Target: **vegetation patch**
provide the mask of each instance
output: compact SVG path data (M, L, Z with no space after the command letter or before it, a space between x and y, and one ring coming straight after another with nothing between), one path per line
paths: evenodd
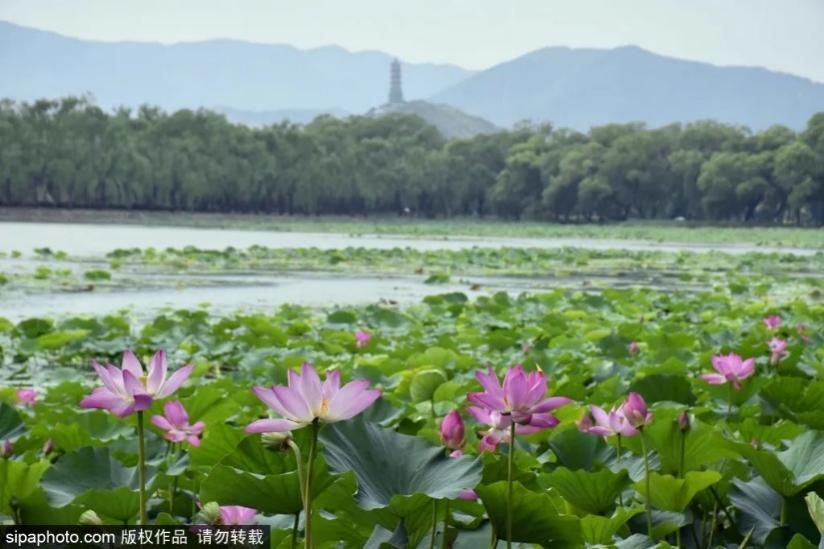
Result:
M407 309L380 305L314 310L288 305L273 313L212 316L204 311L174 311L137 325L124 316L0 321L1 372L11 383L0 391L1 474L9 476L0 506L6 521L21 523L96 521L180 524L229 521L272 524L274 538L328 548L342 542L356 546L401 534L412 543L488 543L495 539L547 546L628 543L662 547L682 544L768 546L776 541L794 546L814 546L819 540L820 503L814 497L824 474L824 442L822 304L811 299L755 298L751 286L741 294L722 288L698 293L608 289L598 294L564 290L516 297L501 293L470 300L461 294L434 295ZM299 411L267 396L274 383L283 400L291 390L296 402L314 402L311 384L325 381L350 393L345 411L334 397ZM91 362L113 362L124 379L136 368L150 374L129 382L130 393L103 394L114 389ZM145 452L138 452L134 432L141 423ZM305 481L311 477L311 506L307 513ZM136 470L143 463L146 483L141 485ZM165 376L154 374L164 360Z

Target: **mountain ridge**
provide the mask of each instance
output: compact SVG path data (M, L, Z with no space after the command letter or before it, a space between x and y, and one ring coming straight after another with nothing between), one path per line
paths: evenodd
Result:
M0 95L18 100L91 93L103 107L151 103L166 109L227 106L247 110L282 110L303 109L363 112L386 101L390 55L379 51L351 52L339 46L323 46L306 50L284 44L262 44L230 39L164 44L127 41L117 42L87 41L0 21L0 73L7 76L0 81ZM455 65L416 63L403 63L404 71L408 78L405 90L409 98L422 99L472 73Z
M305 49L287 44L271 44L223 38L167 44L130 41L89 41L0 21L0 97L23 100L90 93L100 105L106 108L152 104L168 110L195 108L236 111L239 116L274 120L292 117L303 121L316 112L364 114L386 103L391 55L377 50L353 52L335 44ZM577 48L554 46L538 49L480 71L470 71L450 64L402 63L405 98L458 109L466 120L477 117L504 129L526 119L581 130L608 123L642 122L652 127L708 119L760 129L779 123L800 130L813 113L824 110L824 84L805 77L758 67L720 65L660 55L632 44L613 48Z
M553 47L533 51L470 76L433 96L431 100L450 104L470 114L481 116L498 125L509 126L522 120L547 121L581 130L612 122L644 122L651 126L708 119L749 126L757 130L779 123L800 129L814 112L824 110L824 85L806 78L755 67L718 65L663 56L636 46L625 46L613 49Z

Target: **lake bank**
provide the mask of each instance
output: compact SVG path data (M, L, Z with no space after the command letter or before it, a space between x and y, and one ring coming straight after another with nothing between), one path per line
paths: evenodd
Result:
M354 235L375 235L524 238L554 239L559 238L591 240L629 240L674 243L709 244L747 244L755 246L765 246L824 249L824 230L816 228L753 226L712 226L683 222L666 221L654 222L629 222L618 224L562 224L527 221L509 221L493 219L463 218L444 220L419 219L406 217L277 216L269 215L144 211L23 208L0 208L0 222L87 224L251 230L266 232L335 233Z
M551 249L563 248L598 249L602 250L619 249L636 251L701 252L717 251L734 254L757 252L811 255L820 250L820 246L803 246L725 241L693 241L611 238L605 233L599 238L588 236L550 236L546 237L443 235L373 233L313 232L203 228L130 225L69 223L4 222L0 219L0 252L30 252L37 248L47 247L54 251L62 251L74 256L93 256L102 255L116 248L183 248L188 246L214 250L260 246L272 248L302 248L339 249L350 247L386 249L407 247L420 250L452 250L499 247ZM818 234L824 241L824 231Z

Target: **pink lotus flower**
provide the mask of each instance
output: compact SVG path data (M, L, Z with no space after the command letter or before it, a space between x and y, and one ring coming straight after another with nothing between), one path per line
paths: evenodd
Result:
M36 389L30 388L28 389L20 389L16 391L16 397L22 404L31 406L35 404L39 393Z
M628 352L631 354L638 354L640 351L640 347L638 343L634 341L632 341L628 346Z
M122 418L135 412L148 409L155 398L160 399L170 396L181 386L191 373L193 366L187 365L179 369L167 379L167 365L165 351L158 351L152 359L148 374L144 374L143 367L135 355L130 351L124 351L121 370L110 364L104 367L93 361L93 365L104 386L95 388L90 395L84 398L79 405L83 408L92 408L108 410Z
M771 365L775 365L788 356L789 352L787 350L788 345L786 341L779 338L772 338L767 345L771 353L770 360Z
M731 382L736 390L740 390L741 386L740 381L749 377L754 373L754 359L750 358L746 360L742 360L740 356L734 353L727 355L716 355L712 357L712 364L714 368L718 373L704 374L700 377L711 384L723 384L727 382Z
M480 371L476 372L476 377L486 391L469 393L467 397L470 401L491 411L496 411L503 415L511 415L511 420L520 425L530 425L540 428L549 428L558 424L558 420L549 412L572 401L565 397L545 398L547 393L547 377L540 371L534 371L526 374L521 365L507 369L502 386L494 370L491 366L486 374Z
M630 392L626 400L621 409L622 413L629 425L639 430L652 422L653 414L648 411L647 405L642 396L635 392Z
M13 454L13 446L10 440L6 439L0 447L0 458L5 458L3 459L10 458Z
M777 315L771 315L764 318L763 322L768 329L773 330L777 329L781 323L781 318Z
M456 452L460 452L465 440L465 429L463 420L457 410L453 410L447 414L441 423L440 429L440 433L442 444L447 448Z
M357 330L354 335L356 340L356 347L359 349L365 348L370 340L371 340L372 336L370 333L362 330Z
M254 519L257 513L256 509L242 506L220 506L219 509L221 525L250 525L254 524Z
M512 423L512 416L508 414L503 414L496 410L471 406L467 408L467 412L471 415L479 422L487 425L492 428L485 432L479 445L480 452L495 451L500 442L510 443L510 430ZM540 431L546 428L533 425L516 424L515 427L516 434L532 434Z
M288 374L288 386L273 386L271 390L263 387L253 387L253 393L270 408L282 416L282 419L264 419L255 421L246 427L246 432L254 433L290 431L310 424L317 420L323 423L332 423L352 418L365 410L381 395L381 391L368 389L368 380L357 380L340 387L340 370L334 370L327 373L326 380L322 383L312 364L304 363L300 374L290 370Z
M164 438L169 441L175 443L188 442L192 447L200 447L200 435L205 427L205 424L201 421L196 422L194 425L190 425L188 414L180 401L167 401L164 406L164 416L158 415L154 415L151 419L152 423L159 428L165 431Z
M624 415L622 407L614 408L608 413L603 409L594 405L590 407L592 418L596 419L594 426L588 414L579 424L579 429L585 432L605 437L616 435L633 436L638 434L638 430L632 426Z

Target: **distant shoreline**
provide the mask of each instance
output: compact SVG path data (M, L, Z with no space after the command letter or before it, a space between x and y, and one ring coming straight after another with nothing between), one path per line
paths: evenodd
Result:
M624 239L669 242L747 244L824 249L824 229L749 225L745 226L716 226L691 222L659 221L644 221L602 224L564 224L530 221L511 221L489 218L418 219L409 217L289 216L258 214L155 211L0 207L0 222L71 223L132 225L322 233L399 235L412 236L461 236L492 237Z

